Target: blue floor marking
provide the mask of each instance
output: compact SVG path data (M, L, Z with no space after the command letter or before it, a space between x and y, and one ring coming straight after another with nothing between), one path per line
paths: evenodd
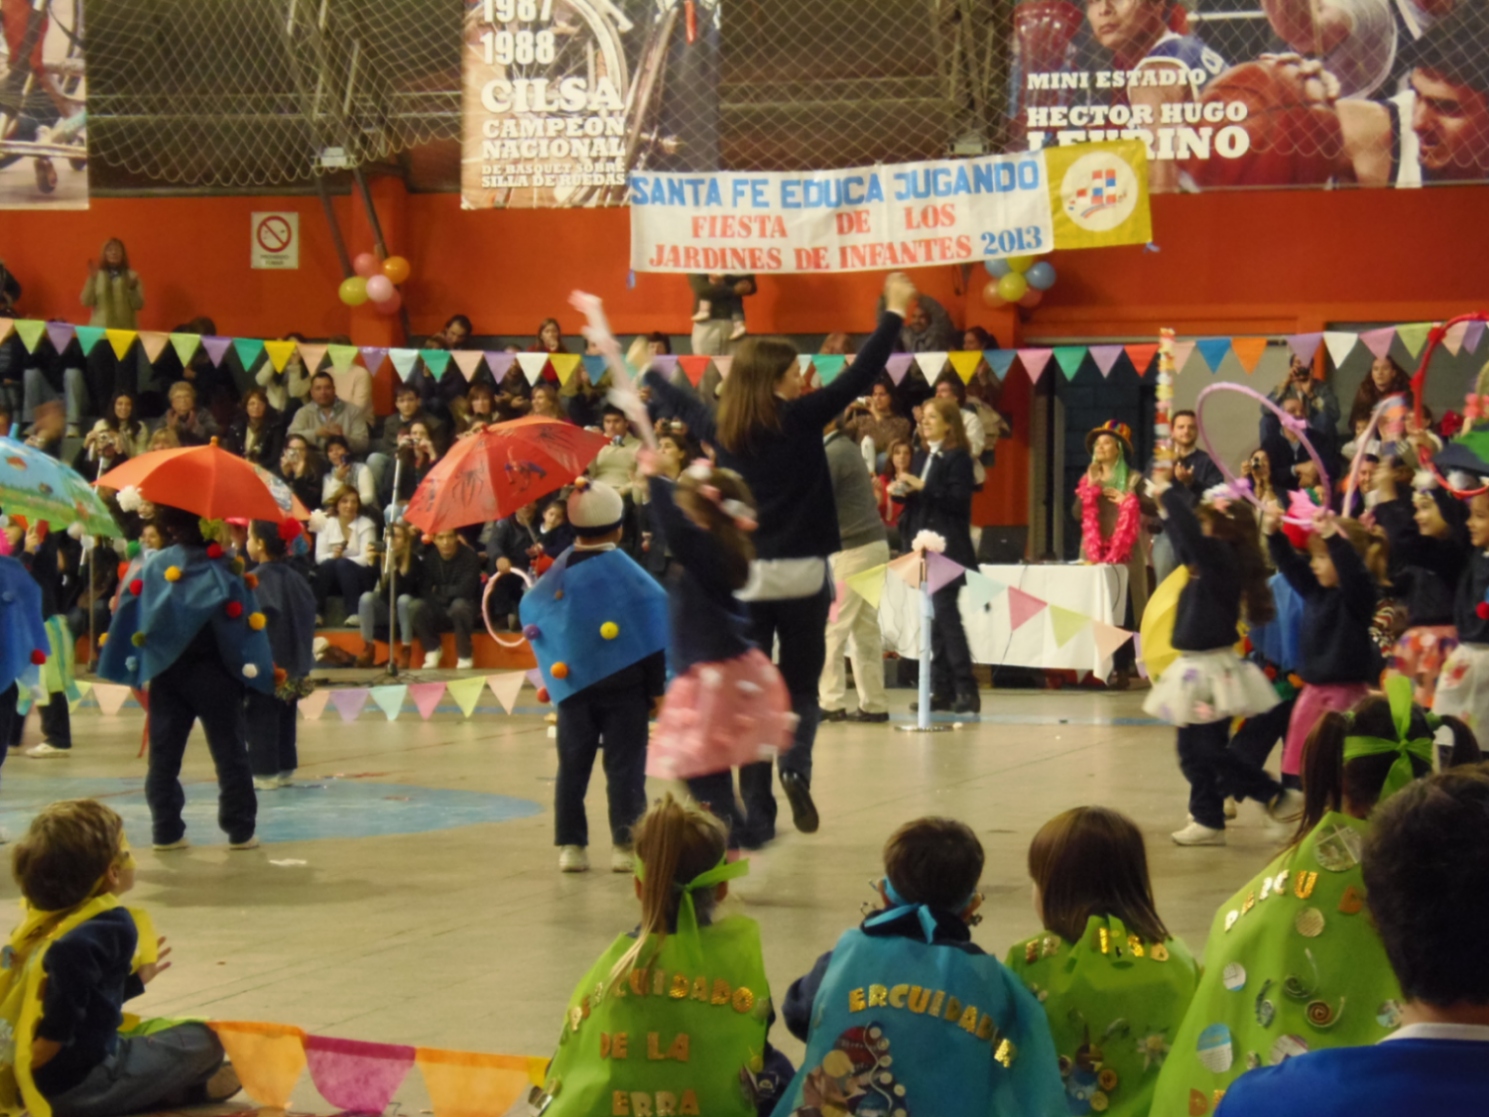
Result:
M275 843L413 834L526 818L540 813L546 808L531 800L486 793L359 780L307 778L293 787L258 793L257 837ZM0 821L14 839L23 834L35 812L53 800L96 797L120 813L135 846L147 846L151 835L149 811L144 799L143 778L58 778L6 779L0 792ZM184 782L187 802L184 814L189 838L201 845L225 844L226 838L217 826L217 787L215 782Z

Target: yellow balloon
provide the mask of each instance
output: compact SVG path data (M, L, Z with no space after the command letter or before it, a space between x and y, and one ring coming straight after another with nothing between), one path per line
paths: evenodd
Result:
M1018 302L1028 290L1027 282L1023 274L1016 271L1012 271L998 280L998 294L1008 302Z
M1025 272L1037 261L1037 257L1031 256L1016 256L1007 258L1007 262L1012 272L1017 273L1021 275Z

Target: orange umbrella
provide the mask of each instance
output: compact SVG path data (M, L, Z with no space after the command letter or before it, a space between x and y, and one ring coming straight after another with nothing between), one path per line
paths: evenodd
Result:
M211 520L233 517L279 521L284 514L267 485L255 474L252 464L218 447L215 438L210 445L148 452L130 460L101 476L95 484L117 490L133 486L148 501L177 507Z
M531 416L493 425L478 434L458 440L419 485L408 504L405 517L427 534L505 518L523 505L554 492L576 480L608 441L605 436L556 419Z

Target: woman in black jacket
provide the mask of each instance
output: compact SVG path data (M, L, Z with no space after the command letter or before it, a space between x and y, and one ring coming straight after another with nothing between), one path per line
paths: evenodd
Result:
M740 345L722 390L717 416L692 394L675 387L653 369L645 377L655 415L685 420L690 435L716 448L720 465L741 474L758 502L758 527L753 536L757 555L750 584L738 595L749 604L751 642L768 649L779 640L779 665L799 721L792 749L780 756L781 784L791 805L796 829L809 833L818 829L819 817L810 794L812 751L819 716L818 685L825 658L825 630L833 595L826 559L840 549L835 503L822 435L823 429L882 374L916 289L906 276L895 272L885 281L885 313L855 362L827 387L802 396L802 375L795 347L780 339L749 338ZM740 769L740 788L748 817L738 843L755 849L774 838L776 810L768 761Z
M225 446L230 452L271 471L278 465L283 451L286 426L283 415L269 404L265 389L255 387L245 394L241 410L227 430Z
M977 570L977 558L969 530L975 474L957 401L936 397L922 404L919 429L924 449L916 453L909 469L901 470L890 488L891 495L905 506L899 522L902 540L908 548L921 531L933 532L945 539L944 557L964 567ZM966 577L959 576L933 593L931 709L974 715L980 712L980 701L969 647L958 604L958 596Z

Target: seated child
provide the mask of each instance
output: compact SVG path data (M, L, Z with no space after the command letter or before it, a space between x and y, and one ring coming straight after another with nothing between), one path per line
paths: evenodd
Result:
M727 896L729 880L746 874L749 862L727 862L725 827L714 816L677 802L669 795L650 807L635 829L635 890L642 907L639 930L620 935L575 988L544 1087L531 1091L528 1112L554 1117L588 1117L600 1113L644 1117L701 1113L710 1117L752 1117L770 1112L791 1072L790 1064L768 1046L767 1033L773 1014L756 922L744 917L715 918L717 905Z
M1169 935L1155 908L1142 834L1128 817L1103 807L1078 807L1060 814L1040 828L1031 845L1027 864L1035 886L1035 906L1046 931L1011 948L1006 964L1042 1002L1052 1032L1071 1113L1094 1111L1113 1117L1147 1117L1161 1064L1195 991L1199 969L1184 943Z
M144 986L170 965L147 915L122 907L118 898L134 885L135 867L119 814L92 799L54 802L39 813L13 851L13 875L25 899L25 919L11 937L0 979L0 1019L13 1042L11 1066L0 1064L0 1102L8 1111L23 1105L33 1114L60 1117L102 1117L223 1100L239 1092L239 1081L214 1032L204 1024L153 1020L123 1031L123 1002L144 992Z
M966 824L943 818L924 818L903 825L890 838L884 850L885 876L878 887L884 908L844 935L788 993L782 1012L790 1032L807 1043L805 1059L776 1111L777 1117L813 1117L826 1113L925 1114L948 1117L978 1114L1064 1114L1066 1102L1049 1027L1036 999L997 961L971 942L970 927L982 898L976 890L985 860L980 842Z

